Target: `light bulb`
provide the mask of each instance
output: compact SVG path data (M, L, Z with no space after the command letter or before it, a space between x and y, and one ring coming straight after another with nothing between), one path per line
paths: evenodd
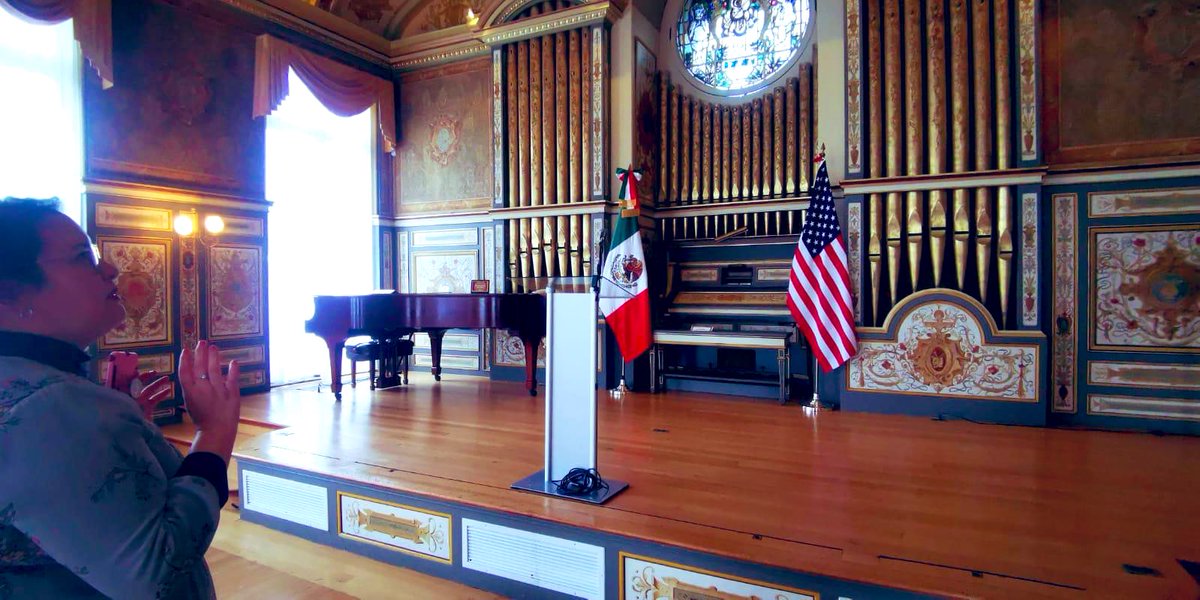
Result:
M184 213L176 216L173 223L175 232L181 236L189 236L193 234L195 230L195 225L191 215Z
M214 235L222 232L225 228L225 224L222 218L218 215L207 215L204 221L204 225L207 232Z

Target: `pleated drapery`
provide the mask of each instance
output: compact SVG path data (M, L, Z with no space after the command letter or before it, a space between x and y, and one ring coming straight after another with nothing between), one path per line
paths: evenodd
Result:
M69 19L73 20L74 36L80 46L83 55L100 76L103 89L109 89L114 83L112 48L112 19L111 0L0 0L0 6L19 17L35 23L46 24L57 24Z
M288 73L291 68L325 107L338 116L352 116L374 106L376 120L384 142L384 150L390 153L394 151L395 139L395 120L393 87L391 81L364 72L297 47L272 36L264 34L257 37L253 110L254 118L263 117L274 111L288 94Z

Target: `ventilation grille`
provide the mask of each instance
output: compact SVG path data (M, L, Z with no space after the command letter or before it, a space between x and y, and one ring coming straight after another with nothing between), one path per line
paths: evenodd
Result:
M463 518L463 567L551 590L587 599L601 599L604 595L604 548Z
M329 531L328 506L328 495L325 488L247 470L243 470L242 487L240 491L243 501L242 510L257 512L324 531Z

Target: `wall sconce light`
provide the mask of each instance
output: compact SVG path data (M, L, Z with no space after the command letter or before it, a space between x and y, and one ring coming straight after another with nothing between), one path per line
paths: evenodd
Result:
M195 212L189 213L181 213L176 216L173 224L175 232L182 237L186 237L191 235L196 231Z
M205 230L209 233L215 235L219 234L224 230L225 226L224 220L218 215L207 215L204 221Z
M195 210L184 212L180 212L175 218L173 224L175 232L182 237L190 237L196 234L198 230L198 216ZM204 218L204 231L200 233L199 238L202 243L207 243L204 233L206 233L214 236L222 233L225 227L225 223L222 217L211 213Z
M466 24L473 27L478 23L478 17L472 8L468 7L466 14Z

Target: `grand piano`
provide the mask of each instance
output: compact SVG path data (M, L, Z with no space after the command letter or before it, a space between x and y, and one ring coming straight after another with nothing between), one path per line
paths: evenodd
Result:
M409 336L416 332L424 332L429 335L432 359L432 374L440 381L441 370L440 363L443 336L448 329L473 329L488 328L509 330L523 341L526 352L526 386L531 395L536 395L536 364L537 350L546 333L546 313L545 296L538 294L404 294L393 292L381 292L355 296L316 296L314 317L306 322L305 331L324 338L329 350L333 391L337 400L341 399L341 372L342 354L346 339L355 336L369 336L378 340L393 340Z

